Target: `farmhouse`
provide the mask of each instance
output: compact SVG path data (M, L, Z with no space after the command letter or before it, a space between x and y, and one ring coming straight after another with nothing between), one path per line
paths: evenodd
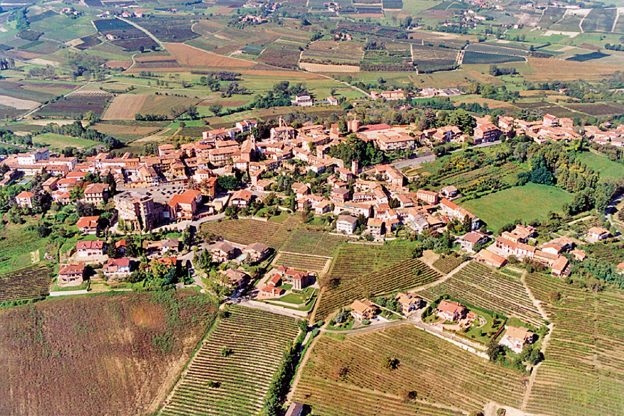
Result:
M516 353L521 353L525 345L532 342L534 338L534 334L527 329L522 327L517 327L507 326L505 332L503 336L499 342L499 344L507 347Z
M265 259L269 254L271 249L267 245L257 242L249 245L244 248L243 251L247 256L247 260L251 263L256 263L261 261Z
M85 264L69 264L67 265L61 266L59 272L57 280L57 284L60 286L78 286L82 284L84 279L85 269Z
M377 92L375 91L371 91L371 98L375 100L378 99L383 99L387 101L393 101L402 100L406 99L406 93L401 89L396 89L398 90L386 91Z
M424 306L424 300L420 297L412 293L399 293L396 297L398 302L401 307L402 314L408 317L411 313Z
M189 189L178 195L174 195L168 203L171 219L179 221L184 220L192 220L196 218L198 211L198 207L202 200L202 193L196 190Z
M455 301L441 300L438 305L437 310L437 316L447 321L452 321L454 322L463 319L466 315L468 311L466 307Z
M225 262L236 257L239 252L238 248L234 247L231 243L221 241L216 243L210 250L210 252L214 260L218 262Z
M96 234L98 229L99 216L88 216L84 217L80 217L76 224L77 228L83 234Z
M499 254L505 257L514 256L521 260L525 258L533 258L535 254L536 248L532 246L522 243L514 241L504 237L498 237L495 241L495 246Z
M608 239L611 235L609 231L609 230L606 229L601 227L591 227L588 231L586 236L586 240L591 243L593 243L604 240Z
M84 201L91 204L98 205L104 203L108 200L109 196L109 190L110 188L108 184L98 183L94 183L87 186L84 191Z
M350 305L351 311L351 315L357 320L361 321L374 319L378 312L378 307L368 300L356 300Z
M240 208L244 208L249 207L251 203L254 196L252 192L246 189L242 189L235 192L232 196L230 201L231 205Z
M228 278L228 284L232 287L236 288L240 288L246 285L249 280L249 276L242 270L229 269L222 273Z
M351 235L355 232L357 225L357 218L349 215L340 215L336 223L336 231L340 233L345 233L343 234Z
M269 279L265 285L260 288L258 294L258 298L268 298L280 296L286 291L280 287L282 280L281 274L275 274Z
M34 194L31 192L25 191L23 191L16 195L15 200L18 206L22 208L32 208L33 206L33 200Z
M477 125L474 130L474 143L477 144L496 141L502 133L494 124L490 122L478 124Z
M116 280L123 279L127 277L131 274L131 262L129 258L120 258L116 259L109 259L103 268L103 272L106 277L111 280Z
M89 241L78 241L76 244L76 251L78 256L83 257L88 257L103 256L105 253L105 242L101 240L91 240Z
M558 276L562 276L566 274L568 265L569 263L567 258L563 256L559 256L552 266L551 269L553 275Z
M384 222L382 219L378 218L369 218L367 224L367 231L370 235L376 239L380 238L383 236L384 232Z
M460 245L463 249L471 253L475 252L475 246L480 245L487 243L489 239L488 235L478 231L472 231L460 237L456 240Z
M465 209L456 204L456 203L445 198L443 198L440 203L440 208L443 214L453 219L460 221L464 221L464 218L467 217L471 220L471 229L474 230L478 229L480 225L480 219Z
M419 189L416 193L416 197L420 200L426 202L427 204L434 205L438 203L438 198L439 200L438 194L437 192L425 190L423 189Z
M487 249L483 249L476 255L475 259L480 262L494 268L500 268L504 266L507 262L506 258L503 257Z

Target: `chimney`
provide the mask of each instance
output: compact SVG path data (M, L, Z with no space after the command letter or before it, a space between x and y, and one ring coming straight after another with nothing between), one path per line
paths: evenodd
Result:
M351 171L353 174L353 175L357 176L359 171L359 163L357 160L353 160L352 162Z

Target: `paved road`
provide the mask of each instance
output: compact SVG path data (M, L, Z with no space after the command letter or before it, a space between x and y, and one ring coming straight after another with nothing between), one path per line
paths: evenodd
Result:
M398 169L402 169L408 167L417 166L426 163L433 162L436 158L435 154L426 155L411 159L404 159L396 161L391 165Z

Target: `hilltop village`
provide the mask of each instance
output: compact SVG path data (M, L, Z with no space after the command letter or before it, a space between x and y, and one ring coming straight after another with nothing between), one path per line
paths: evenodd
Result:
M18 192L11 203L24 215L46 211L53 203L57 210L68 204L80 204L76 226L82 235L97 237L77 241L68 253L61 253L57 284L61 286L82 286L88 265L97 265L106 278L121 280L130 276L138 265L138 258L130 256L124 245L123 235L165 230L186 231L203 223L239 216L270 215L280 211L299 212L307 219L318 217L332 225L334 233L372 241L396 238L399 227L417 234L443 234L451 230L462 250L487 265L500 268L510 259L536 261L560 277L569 273L568 252L581 262L586 256L573 240L563 237L538 245L530 243L536 235L533 226L520 224L496 236L479 217L454 201L463 196L455 186L413 189L400 169L389 163L362 163L355 156L348 165L333 149L362 145L381 153L400 152L407 154L448 143L477 147L495 144L508 137L524 136L538 144L579 140L584 136L598 144L624 147L624 130L621 126L607 131L589 125L581 132L574 128L572 120L546 114L541 121L532 122L500 116L495 124L488 117L476 119L473 135L466 135L459 126L451 125L419 131L414 126L362 125L356 117L348 119L345 132L336 123L328 127L307 124L295 129L280 119L265 139L256 140L257 120L244 120L229 128L206 130L198 141L180 145L164 144L158 146L157 155L137 157L104 153L84 158L54 154L45 148L6 157L1 163L4 174L2 185L7 186L26 177L32 178L31 189ZM269 248L261 243L239 248L225 241L211 247L212 260L221 263L237 258L241 251L254 263L267 257ZM157 261L177 268L182 241L171 239L146 244L146 252L167 255ZM588 229L585 240L592 243L613 237L610 231L602 227ZM282 294L265 285L258 293L263 297ZM238 282L243 280L241 276L230 273L229 277Z

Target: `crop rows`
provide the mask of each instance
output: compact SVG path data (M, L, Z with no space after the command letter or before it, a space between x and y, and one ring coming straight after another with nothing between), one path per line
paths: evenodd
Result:
M466 172L465 171L453 172L436 177L436 180L446 185L452 185L457 187L463 192L472 188L479 183L495 178L512 185L517 177L517 175L520 171L520 167L516 164L512 163L508 163L500 167L490 165L485 167Z
M282 250L292 252L325 256L332 256L338 246L347 240L345 237L332 235L322 231L309 230L301 229L297 229L291 233L288 239L282 247Z
M51 281L50 276L50 269L46 266L39 265L11 272L0 276L0 302L38 298L47 296L49 293L49 286Z
M245 415L257 414L260 410L274 373L278 368L288 345L297 335L298 330L295 319L259 310L239 306L230 308L230 316L219 321L215 329L204 342L199 351L192 361L188 370L176 387L173 396L161 412L162 415Z
M423 291L422 295L429 300L433 300L445 294L481 308L505 315L509 317L514 316L537 327L543 325L543 320L537 309L533 304L526 290L520 280L494 271L486 266L473 262L454 275L450 279L439 285Z
M337 278L344 282L346 280L358 277L364 274L370 273L392 265L403 260L411 258L411 251L408 246L387 245L381 246L358 244L347 244L340 247L329 274L331 278Z
M288 221L282 224L280 224L249 219L239 219L235 220L226 220L219 222L210 222L202 224L202 230L211 232L221 236L226 240L241 244L250 244L256 242L260 242L272 247L277 248L281 247L288 237L291 230Z
M390 397L403 397L405 392L415 391L418 399L428 403L457 408L467 412L480 410L490 400L519 408L524 390L521 373L489 362L412 326L406 325L379 332L348 336L342 341L327 336L319 339L307 364L295 392L295 399L311 404L313 409L320 408L322 414L355 414L368 415L377 414L381 402L390 406L384 414L421 414L410 409L411 404L404 403L403 407ZM399 359L398 369L390 370L384 366L384 361L388 356ZM425 406L422 414L451 414ZM370 398L361 401L357 399L365 396ZM336 395L341 391L343 395Z
M624 242L610 242L606 243L598 243L594 244L590 247L589 251L591 255L599 260L604 261L610 263L615 266L624 260Z
M317 319L324 319L335 310L349 305L354 300L381 294L418 287L435 281L441 277L439 273L430 268L424 263L416 259L410 259L395 264L389 267L373 272L339 283L337 287L327 287L323 293L315 317Z
M319 273L323 271L329 259L324 257L313 256L295 253L284 253L282 252L276 260L276 265L282 265L299 270L308 271Z
M527 275L527 283L536 297L542 301L554 326L550 341L545 352L546 359L537 370L537 375L528 403L527 412L551 415L566 414L578 414L578 409L583 409L583 415L609 415L624 414L624 403L622 399L624 392L624 296L621 292L611 291L596 293L572 287L553 277L536 274Z
M449 273L460 265L464 262L464 257L454 254L446 256L442 256L433 263L433 267L439 271L445 274Z

